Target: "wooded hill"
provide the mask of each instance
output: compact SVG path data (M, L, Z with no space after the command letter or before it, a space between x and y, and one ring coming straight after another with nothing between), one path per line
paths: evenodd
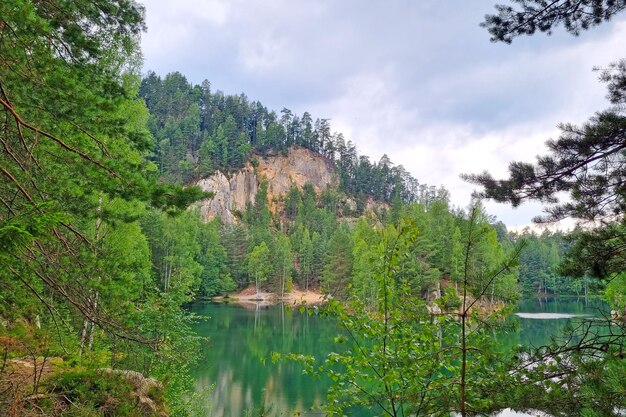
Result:
M377 200L390 203L395 196L407 203L448 192L442 188L438 189L421 184L400 165L394 166L388 156L383 155L379 162L372 162L368 156L358 154L356 146L341 133L333 132L329 120L322 118L313 119L312 115L305 111L300 117L285 107L279 113L269 110L258 101L250 101L245 94L235 95L224 95L220 90L212 91L210 82L205 81L198 85L192 85L184 76L177 72L171 73L162 78L151 72L142 80L140 92L150 112L149 128L156 140L153 159L158 163L162 179L166 181L188 183L195 179L207 176L218 170L230 171L242 168L252 154L265 155L286 154L288 147L297 146L306 148L330 160L336 167L341 190L356 197L370 196Z
M350 288L373 303L377 297L370 272L372 261L382 249L378 231L384 229L399 234L403 224L410 222L418 231L418 237L407 249L410 255L403 263L397 277L427 299L441 298L441 282L453 299L455 284L462 275L462 243L467 231L467 215L463 210L450 208L448 190L421 184L401 166L394 166L386 154L375 164L367 156L358 155L356 146L339 133L332 133L328 119L313 119L309 113L298 116L285 108L278 114L243 95L226 96L219 91L212 92L209 81L195 87L179 73L170 73L162 79L152 72L143 79L140 90L150 112L149 127L156 140L154 157L164 181L194 183L205 176L204 184L224 175L233 181L224 188L235 194L242 193L242 184L256 183L253 194L241 197L237 207L230 207L236 214L236 220L218 218L208 223L199 222L197 213L178 216L177 224L167 236L149 234L157 275L164 288L175 274L176 265L197 265L200 277L199 296L210 296L231 291L254 283L279 293L286 291L295 283L303 289L316 288L337 297L349 296ZM506 257L505 252L513 246L498 240L498 234L481 207L479 222L484 231L476 256L476 277L484 276ZM331 165L333 179L315 183L293 165L293 175L302 177L290 184L281 184L281 193L271 193L278 186L266 177L275 177L276 165L289 164L291 154L303 148L311 153L298 153L299 159L311 159L311 166L320 171ZM514 299L517 294L517 275L515 271L488 285L492 299ZM189 247L179 256L188 256L185 261L177 258L172 248L194 242L176 231L184 221L197 237L195 249ZM474 289L481 292L483 283L477 278ZM217 192L215 199L226 200L216 188L208 189ZM161 226L149 230L162 231L168 228Z

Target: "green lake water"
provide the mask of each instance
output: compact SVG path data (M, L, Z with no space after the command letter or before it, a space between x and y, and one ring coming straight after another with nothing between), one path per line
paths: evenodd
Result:
M323 416L318 407L325 399L328 382L303 375L300 365L289 362L271 363L271 352L300 353L322 358L336 348L333 339L338 333L338 327L332 319L302 313L279 305L267 307L232 304L196 303L190 309L198 315L209 319L198 321L195 328L198 334L209 339L202 345L202 358L193 371L198 391L211 386L212 417L237 417L257 415L261 407L270 408L269 416ZM606 312L606 305L599 300L563 299L528 299L521 302L517 313L507 318L514 323L510 332L493 334L504 348L517 344L538 346L547 343L565 327L569 321L577 317L598 316ZM527 416L505 410L498 417Z

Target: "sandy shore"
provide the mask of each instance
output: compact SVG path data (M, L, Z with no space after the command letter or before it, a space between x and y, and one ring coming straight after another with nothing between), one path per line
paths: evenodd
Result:
M233 301L244 303L252 303L264 305L274 304L278 302L282 302L294 305L299 305L303 304L312 305L318 305L324 303L326 300L326 296L320 292L308 290L308 293L294 287L291 292L287 293L282 297L278 294L263 291L259 291L258 296L255 286L250 286L239 292L230 295L227 297L235 300ZM226 297L216 297L215 300L224 300Z

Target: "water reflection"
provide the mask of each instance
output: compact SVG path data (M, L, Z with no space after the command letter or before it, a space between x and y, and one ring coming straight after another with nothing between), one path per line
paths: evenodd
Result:
M324 358L334 346L333 340L337 333L337 328L332 320L326 320L314 315L309 316L305 308L304 315L285 306L239 305L220 305L205 303L194 305L192 311L199 315L208 315L212 319L197 323L196 330L200 336L209 336L210 342L203 347L201 362L194 371L198 391L215 383L212 393L212 416L239 417L257 411L263 407L272 409L267 416L289 416L294 415L319 416L319 406L324 400L329 385L327 381L314 379L302 373L302 369L295 363L282 361L275 364L270 361L272 352L308 354Z
M192 310L199 315L212 317L197 323L196 330L199 335L209 337L210 341L203 346L202 359L194 372L198 390L214 385L211 394L213 417L239 417L247 415L258 415L258 411L263 407L272 409L265 416L323 416L318 407L324 402L329 381L304 375L299 365L292 362L271 363L271 352L308 354L322 359L332 350L337 348L333 341L339 330L333 320L322 318L315 314L301 314L283 305L270 306L253 303L245 305L221 305L206 303L193 305ZM520 305L517 313L507 318L508 330L494 332L494 339L498 341L501 349L509 349L515 345L537 346L547 344L572 321L605 314L608 309L601 300L582 299L540 299L524 300ZM497 417L524 417L541 415L538 413L526 414L504 409Z

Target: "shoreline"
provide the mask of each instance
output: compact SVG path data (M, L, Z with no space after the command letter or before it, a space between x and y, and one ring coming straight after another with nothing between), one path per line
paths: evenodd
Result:
M222 296L214 297L210 300L218 302L229 302L243 304L248 304L273 305L281 302L295 306L304 305L319 305L326 302L327 296L317 291L310 290L306 292L295 288L290 292L284 294L284 297L280 297L280 295L272 292L262 291L257 292L254 286L249 286L239 292Z

